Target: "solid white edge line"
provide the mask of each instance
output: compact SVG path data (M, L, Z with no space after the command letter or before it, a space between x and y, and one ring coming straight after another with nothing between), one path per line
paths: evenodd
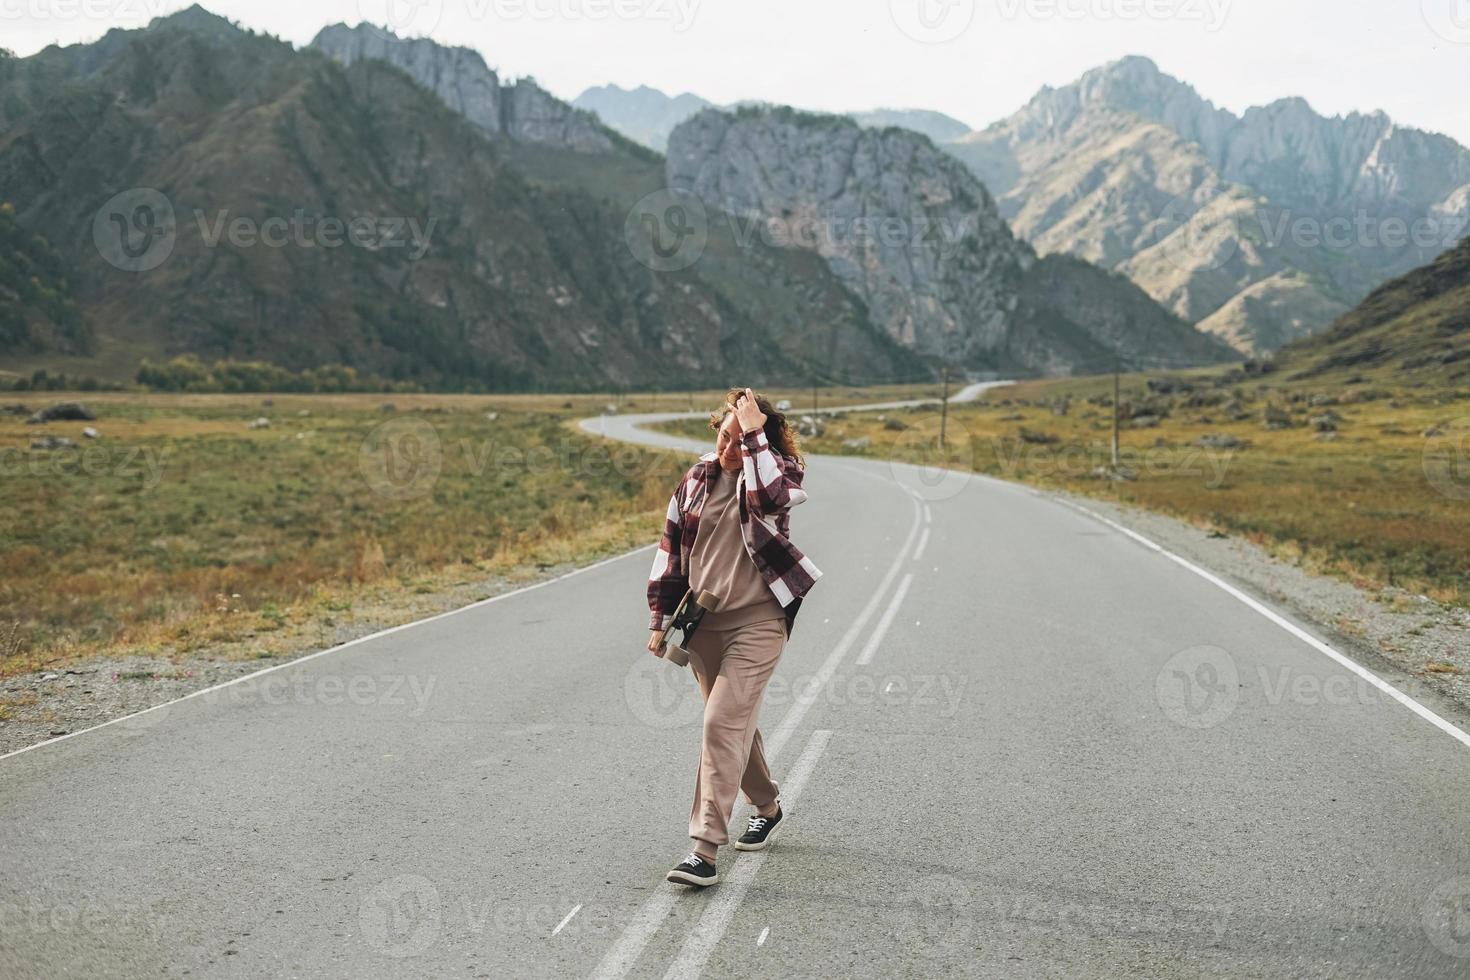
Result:
M431 616L395 626L244 675L132 713L114 718L102 723L15 750L0 756L0 761L67 740L183 702L199 697L284 669L297 666L325 655L336 653L367 642L405 630L437 621L536 590L597 569L632 556L656 548L656 543L631 550L570 571L558 576Z
M862 666L870 663L891 625L913 581L914 573L908 573L904 578L879 622L857 659L857 665Z
M725 876L694 927L687 936L680 952L664 975L664 980L691 980L698 977L705 963L726 932L750 885L757 875L771 850L767 849L741 855L733 871ZM816 766L832 735L831 730L816 730L782 786L783 803L795 803Z
M551 934L553 936L557 935L576 915L583 906L580 902L569 912L553 930Z
M891 566L863 609L814 675L813 693L805 698L798 696L778 726L764 742L768 763L774 760L816 699L816 691L823 689L877 607L904 563L921 525L921 510L915 499L911 527ZM624 976L632 969L648 943L658 931L676 902L679 892L673 887L656 889L636 911L621 935L605 955L591 976L593 980L615 980ZM887 483L882 477L849 468L854 472Z
M1148 538L1089 508L1058 497L1053 499L1118 531L1147 548L1160 554L1219 588L1284 630L1364 680L1463 744L1470 748L1470 734L1350 658L1301 628L1270 608L1214 574L1165 548Z

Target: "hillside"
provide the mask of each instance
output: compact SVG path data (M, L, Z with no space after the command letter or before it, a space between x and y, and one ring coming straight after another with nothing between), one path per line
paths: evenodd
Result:
M1131 361L1179 365L1217 362L1231 356L1228 348L1165 311L1126 280L1077 260L1039 261L1032 248L1012 235L983 185L927 138L902 128L866 129L845 118L761 106L728 113L708 109L679 126L670 137L668 182L743 220L751 234L789 242L814 252L867 305L874 318L894 339L926 355L989 371L1060 374L1109 368L1120 354Z
M1072 85L1044 89L1013 116L947 144L996 195L1002 213L1041 253L1068 252L1125 274L1176 313L1225 339L1244 354L1265 351L1323 328L1385 280L1429 261L1460 237L1470 216L1470 152L1447 138L1397 125L1381 113L1325 118L1300 99L1286 99L1236 115L1219 108L1145 58L1130 57L1087 73Z
M1379 287L1358 307L1337 319L1328 330L1283 349L1275 360L1278 369L1290 378L1364 376L1415 384L1470 385L1470 239L1426 265Z
M77 354L86 353L92 346L91 335L71 296L70 271L61 256L42 238L16 223L14 205L0 201L0 355L55 349Z
M336 59L249 33L196 7L139 31L112 31L95 44L56 48L0 65L7 96L0 108L0 178L21 227L46 235L73 275L72 294L102 349L128 351L130 363L109 366L130 377L139 356L259 359L296 369L331 363L438 388L721 384L734 374L761 379L804 378L818 338L846 370L870 378L912 377L921 367L867 321L859 303L821 300L831 289L799 278L774 292L784 309L772 317L768 300L732 296L703 280L698 266L658 273L638 259L626 208L578 188L529 182L507 155L518 139L570 132L536 125L511 108L509 139L496 139L398 69L374 57ZM657 168L657 158L612 136L613 158ZM598 146L568 148L544 137L534 144L550 153L595 159ZM157 266L129 271L119 246L144 247ZM136 223L123 241L109 223L142 217L158 218L149 239ZM93 240L99 207L112 202L97 234L114 236L108 262ZM814 324L809 336L776 332L782 318ZM139 187L160 192L139 211Z

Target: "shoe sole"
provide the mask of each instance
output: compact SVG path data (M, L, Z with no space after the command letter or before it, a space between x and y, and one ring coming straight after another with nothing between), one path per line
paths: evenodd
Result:
M759 843L747 843L737 840L733 845L736 850L745 851L759 851L765 849L772 843L779 832L785 821L784 815L782 821L775 826L766 837L765 840Z
M698 877L688 873L675 870L669 872L666 877L666 881L685 884L697 887L707 887L720 881L718 873L710 877L704 878Z

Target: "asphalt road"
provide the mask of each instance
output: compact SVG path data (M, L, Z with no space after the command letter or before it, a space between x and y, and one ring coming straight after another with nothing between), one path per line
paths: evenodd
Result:
M793 534L826 574L804 607L763 712L763 725L791 815L779 843L759 855L721 854L722 884L696 894L661 881L681 855L699 734L699 701L691 675L644 652L647 549L531 590L326 652L304 662L0 761L0 977L995 976L999 977L1242 976L1464 977L1470 974L1470 741L1451 709L1399 700L1331 654L1314 632L1093 517L1023 487L853 459L814 458ZM651 440L626 416L586 423L616 438Z

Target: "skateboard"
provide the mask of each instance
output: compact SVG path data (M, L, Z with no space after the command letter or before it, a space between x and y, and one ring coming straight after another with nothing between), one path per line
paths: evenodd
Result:
M697 594L690 590L682 599L673 616L668 628L664 631L660 656L679 666L687 666L689 659L689 646L705 614L717 609L721 601L720 597L708 591L703 591ZM678 629L683 631L682 643L670 643L671 637Z

